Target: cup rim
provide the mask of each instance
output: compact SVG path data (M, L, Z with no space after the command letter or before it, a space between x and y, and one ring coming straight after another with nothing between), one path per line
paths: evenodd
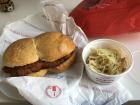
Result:
M110 39L97 39L95 40L94 40L88 43L84 48L82 52L82 58L85 65L93 72L94 72L99 75L109 77L119 77L129 72L131 71L129 70L131 70L134 63L133 58L133 56L130 50L122 43L118 41ZM114 43L116 43L125 48L125 50L126 48L131 58L131 63L127 69L127 70L120 74L112 75L100 73L93 69L92 69L87 65L85 61L86 61L83 56L84 56L83 53L85 51L86 47L95 42L97 42L98 41L110 41Z

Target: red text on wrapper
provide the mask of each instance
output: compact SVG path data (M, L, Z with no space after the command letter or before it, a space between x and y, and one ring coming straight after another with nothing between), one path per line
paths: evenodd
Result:
M50 98L56 98L60 96L62 92L61 88L55 85L51 85L53 86L47 86L46 90L45 91L46 95Z

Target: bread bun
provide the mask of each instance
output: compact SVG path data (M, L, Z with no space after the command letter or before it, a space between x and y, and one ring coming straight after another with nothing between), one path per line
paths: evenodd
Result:
M29 76L38 77L42 77L46 75L48 71L47 69L41 69L43 70L39 70L38 72L34 72L27 75Z
M36 48L37 48L40 59L48 62L52 62L65 56L69 54L73 51L75 50L75 45L72 40L73 39L71 39L67 36L63 35L62 33L56 32L47 32L49 33L45 33L40 35L35 38Z
M8 67L23 66L27 64L33 63L39 60L39 57L37 53L36 46L35 47L33 39L29 38L24 38L26 39L21 39L16 41L9 46L4 53L3 58L3 65Z

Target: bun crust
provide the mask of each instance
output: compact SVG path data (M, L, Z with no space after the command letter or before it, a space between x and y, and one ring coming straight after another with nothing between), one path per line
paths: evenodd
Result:
M29 38L24 38L26 39L21 39L16 41L9 46L6 50L3 56L3 65L8 67L23 66L27 64L29 64L35 62L39 60L39 56L38 58L36 47L34 45L33 39Z
M40 35L35 38L36 45L36 49L37 48L40 59L48 62L52 62L65 56L70 54L71 52L75 50L75 45L72 40L72 38L71 40L68 36L61 34L63 33L55 32L47 32L49 33L45 33Z

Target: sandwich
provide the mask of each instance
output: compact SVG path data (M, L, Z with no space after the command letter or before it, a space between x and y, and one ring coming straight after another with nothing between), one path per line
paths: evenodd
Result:
M33 38L28 38L20 39L12 43L5 51L3 55L3 71L10 74L12 76L43 76L47 74L47 72L58 73L59 73L63 72L69 68L74 61L76 53L76 46L71 38L59 32L47 32L42 34L41 34Z

